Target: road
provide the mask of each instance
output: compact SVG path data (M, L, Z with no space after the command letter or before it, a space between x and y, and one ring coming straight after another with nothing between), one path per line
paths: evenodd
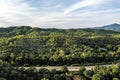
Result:
M38 70L41 68L45 68L49 70L55 69L58 70L62 70L60 69L64 66L47 66L43 67L34 67ZM78 71L80 67L81 66L67 66L68 70L71 71ZM94 68L96 66L85 66L86 70L90 70ZM100 66L112 66L110 65L97 65ZM30 67L25 67L23 68L28 69Z

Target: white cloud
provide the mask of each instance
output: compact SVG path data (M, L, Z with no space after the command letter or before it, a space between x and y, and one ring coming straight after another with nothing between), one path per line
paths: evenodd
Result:
M58 28L77 28L84 27L97 26L105 24L118 23L116 22L120 23L120 18L119 20L120 14L119 16L120 10L120 8L116 9L98 10L96 8L96 11L88 11L89 8L95 6L95 7L102 3L103 2L108 0L82 0L81 2L74 4L63 11L63 4L59 4L59 6L52 5L52 11L50 11L51 7L45 7L48 9L41 10L42 6L41 8L37 7L29 6L31 5L24 1L26 0L0 0L0 26L6 26L23 25L29 25L34 27L34 26L46 28L53 28L51 27ZM80 12L74 10L80 9L85 7L87 7L85 11L80 10ZM73 11L75 13L70 13ZM104 6L103 4L102 6ZM57 10L58 8L58 12ZM67 14L68 13L70 14Z
M1 25L4 26L10 26L19 25L17 26L21 25L25 25L36 26L43 26L48 24L46 23L53 19L57 17L62 16L62 14L58 12L55 12L41 11L39 8L31 6L27 3L23 1L25 0L0 0L0 27ZM60 7L60 4L59 6L55 6L55 8Z
M27 17L31 15L32 17L32 15L35 10L35 8L31 7L26 3L21 0L0 0L0 21L1 21L0 25L7 26L8 25L12 26L10 25L19 25L25 22L26 20L26 18L30 18L31 17Z
M105 3L105 0L83 0L79 2L75 4L74 4L66 9L64 12L66 14L78 9L86 7L93 6L100 4L104 1Z
M53 18L53 19L47 22L47 24L44 24L49 27L50 25L50 27L65 28L65 29L68 28L81 28L92 27L96 27L102 25L116 23L120 23L119 16L120 18L119 12L120 14L120 9L109 9L107 10L95 11L82 13L78 14L80 13L74 14L69 14L62 16L56 17L58 18Z

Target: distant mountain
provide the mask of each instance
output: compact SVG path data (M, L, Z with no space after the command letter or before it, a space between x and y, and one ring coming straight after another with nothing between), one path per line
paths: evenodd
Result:
M116 31L120 31L120 24L115 23L113 24L100 27L96 27L95 29L99 29L110 30Z

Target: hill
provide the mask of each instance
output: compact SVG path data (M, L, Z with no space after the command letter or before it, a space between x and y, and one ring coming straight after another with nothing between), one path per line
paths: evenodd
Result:
M29 26L15 26L17 27L0 28L0 47L1 45L0 52L0 61L3 62L7 63L13 66L38 66L49 65L53 66L68 65L85 65L96 64L101 63L99 64L116 62L120 60L120 32L111 31L107 30L95 29L49 29L33 28Z
M86 35L86 38L88 34L88 36L91 35L100 35L104 34L102 35L113 34L118 34L119 32L112 31L108 30L107 31L99 28L99 30L95 29L54 29L56 28L50 29L44 29L36 27L33 28L29 26L13 26L15 27L1 28L0 29L0 37L12 37L20 35L25 35L23 36L28 35L32 34L35 35L35 33L39 35L39 36L44 35L42 36L46 35L50 35L52 33L60 34L58 33L67 34L73 34L73 36L78 36L85 37ZM78 33L80 34L77 34Z
M115 24L108 25L100 27L96 27L95 29L99 29L110 30L116 31L120 31L120 24L115 23Z

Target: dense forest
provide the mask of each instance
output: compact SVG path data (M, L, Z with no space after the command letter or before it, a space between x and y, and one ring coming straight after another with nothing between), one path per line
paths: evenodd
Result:
M119 80L120 78L120 62L119 64L120 58L120 32L118 32L106 30L98 29L100 30L94 29L48 29L34 28L27 26L22 26L18 27L14 26L16 27L0 28L0 80ZM107 64L111 64L109 63L114 63L110 66L95 66L93 69L87 70L84 66L79 68L79 71L69 71L67 67L68 66L88 65ZM44 67L39 69L29 66L64 66L60 68L62 69L60 70L53 69L51 70L45 69ZM26 69L25 66L26 66L30 67Z
M49 66L68 65L85 65L98 64L115 63L120 61L120 32L111 31L107 30L85 29L48 29L34 28L27 26L19 26L21 27L16 27L0 28L0 61L4 63L4 62L12 66L44 66L51 65Z
M54 69L50 70L43 68L37 69L33 67L31 67L27 69L26 69L23 67L13 67L4 62L0 62L0 80L120 80L120 63L114 64L111 66L96 66L92 69L90 70L86 70L86 68L81 66L79 69L79 71L69 71L67 67L65 66L61 67L61 70L58 70Z

